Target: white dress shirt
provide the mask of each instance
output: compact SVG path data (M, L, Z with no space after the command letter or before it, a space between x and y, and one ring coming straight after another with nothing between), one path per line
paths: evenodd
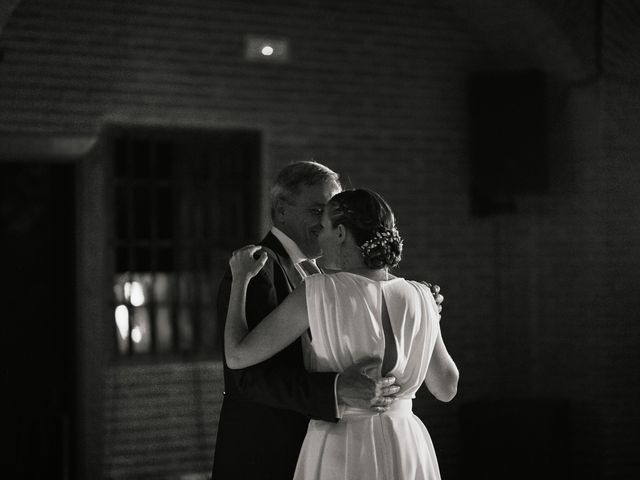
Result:
M300 274L303 279L308 276L307 272L298 264L306 259L316 264L314 259L308 259L294 241L277 227L273 226L272 225L271 232L280 242L283 246L286 252L292 261L296 269ZM338 405L337 396L337 382L339 374L336 374L334 381L334 394L336 418L341 418L341 412Z
M308 275L306 271L300 266L300 263L306 260L310 261L315 265L315 259L308 259L294 241L278 228L274 226L271 229L271 233L280 241L289 257L292 261L296 270L300 274L302 278L306 278Z

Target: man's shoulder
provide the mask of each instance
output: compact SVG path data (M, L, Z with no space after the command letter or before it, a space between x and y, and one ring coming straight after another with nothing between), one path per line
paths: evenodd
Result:
M267 265L274 267L279 267L283 272L288 268L288 264L292 262L283 245L274 234L270 232L257 244L268 254Z
M272 252L268 250L263 248L263 250L267 252L267 260L262 268L254 278L259 279L273 279L273 277L278 275L284 272L284 268L276 255Z
M258 244L259 246L273 254L276 259L280 261L284 260L289 259L288 254L284 246L276 236L272 232L268 232L264 237Z
M251 284L255 285L261 283L280 283L286 280L287 262L291 262L284 248L277 238L270 232L260 241L256 245L267 253L268 257L266 263L260 271L252 280ZM228 266L222 278L220 288L224 293L225 296L228 295L232 278L230 269Z

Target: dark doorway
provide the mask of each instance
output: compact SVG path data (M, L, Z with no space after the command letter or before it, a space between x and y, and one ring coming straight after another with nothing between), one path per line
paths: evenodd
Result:
M1 223L0 246L2 253L2 340L3 364L2 387L3 391L2 430L5 439L3 473L11 478L48 479L73 479L74 445L71 434L74 430L75 366L75 301L76 297L75 274L75 167L71 164L20 162L0 162L0 219Z

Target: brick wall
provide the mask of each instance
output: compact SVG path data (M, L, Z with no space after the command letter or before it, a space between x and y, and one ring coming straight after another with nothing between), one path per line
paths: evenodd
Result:
M265 169L268 177L291 160L314 158L341 172L348 184L373 188L388 199L396 211L407 250L398 274L436 281L443 286L446 304L442 327L446 341L462 372L458 399L444 406L422 391L415 407L432 433L444 478L461 478L460 408L483 398L557 398L571 403L576 431L572 445L576 475L594 478L626 478L639 467L632 450L638 443L638 414L632 403L640 387L632 376L638 366L638 302L631 291L638 261L637 153L638 149L638 12L632 1L603 2L602 75L594 77L596 12L582 4L582 20L575 28L573 2L502 2L492 33L459 8L465 2L337 2L136 1L23 0L4 28L0 42L5 53L0 68L0 132L4 135L96 135L105 123L255 128L263 131ZM484 218L469 215L466 74L480 67L532 67L564 64L562 71L550 71L551 184L546 194L518 197L518 213ZM120 478L134 478L150 465L127 471L128 462L117 448L118 423L114 419L128 414L132 399L124 395L137 370L114 369L107 374L114 389L108 400L107 474ZM568 42L557 46L545 35L532 55L516 55L504 30L490 39L501 20L506 23L535 8L546 24L507 29L534 37L559 28ZM249 63L243 59L243 37L249 34L289 38L292 58L288 64ZM181 391L184 402L191 394L194 376L172 366L158 366L150 377ZM212 408L192 435L203 440L212 431L217 396L206 394ZM149 402L155 402L154 382L133 389ZM144 445L154 427L148 425L127 437ZM212 457L210 451L194 460L195 472ZM204 453L211 439L197 447ZM554 62L544 62L545 51Z
M188 475L203 479L210 475L217 423L217 414L223 389L222 368L220 362L199 362L192 364L169 364L111 367L106 374L104 476L111 479L149 478L162 479L177 479Z
M638 396L639 381L635 380L640 362L640 324L637 313L640 309L640 298L637 294L637 273L640 267L639 243L640 237L640 206L638 202L640 171L638 156L640 149L640 28L640 10L636 1L605 1L604 22L603 60L605 75L603 94L603 172L602 187L606 206L601 217L608 256L603 266L603 278L607 283L601 316L604 324L602 340L598 347L604 351L606 366L603 371L604 385L603 394L604 412L617 412L613 415L603 414L606 444L605 465L607 473L618 478L637 476L640 469L640 460L634 453L640 443L640 415L634 398Z

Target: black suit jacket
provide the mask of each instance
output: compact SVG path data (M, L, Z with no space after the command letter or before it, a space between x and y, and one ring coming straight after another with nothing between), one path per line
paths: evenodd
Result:
M335 422L334 373L308 373L304 368L301 343L298 339L284 350L260 364L242 370L231 370L224 364L225 393L219 421L212 476L213 480L242 479L271 479L284 480L292 478L300 449L305 435L310 417ZM250 281L247 294L246 310L248 326L252 329L281 302L294 289L288 274L294 267L283 246L270 232L260 244L273 251L260 273ZM228 269L218 289L218 318L225 321L228 307L231 282L231 274Z

